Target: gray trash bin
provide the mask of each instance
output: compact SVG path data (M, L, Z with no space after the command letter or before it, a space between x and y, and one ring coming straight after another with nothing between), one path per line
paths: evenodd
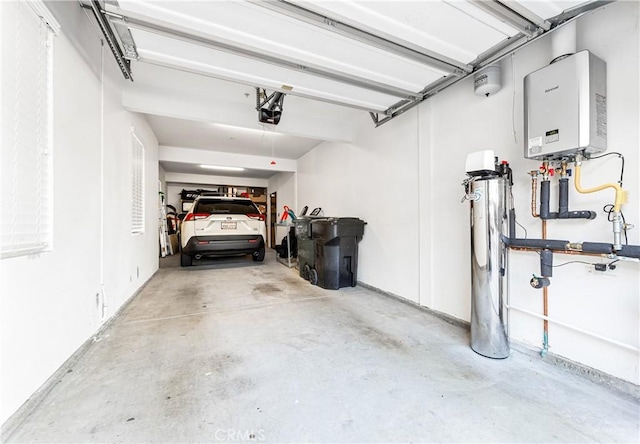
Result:
M329 218L311 221L312 238L314 243L314 267L310 269L309 278L310 282L326 289L336 289L349 286L356 286L357 282L358 248L358 244L363 235L365 222L357 218L345 217L347 218Z
M295 230L297 240L299 276L309 281L309 276L311 269L313 269L315 265L315 253L314 242L312 239L311 226L311 222L316 220L325 219L321 216L301 216L294 220Z

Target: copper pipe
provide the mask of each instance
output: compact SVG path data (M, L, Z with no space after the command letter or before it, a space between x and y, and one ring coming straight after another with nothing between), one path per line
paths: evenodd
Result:
M537 212L537 171L532 171L530 174L532 178L531 191L531 213L534 218L539 217L539 215Z
M570 250L562 251L554 250L554 254L578 255L591 256L597 257L601 257L604 255L601 253L593 253L580 251L576 251ZM509 246L508 248L515 251L540 251L542 248L530 247L521 247Z

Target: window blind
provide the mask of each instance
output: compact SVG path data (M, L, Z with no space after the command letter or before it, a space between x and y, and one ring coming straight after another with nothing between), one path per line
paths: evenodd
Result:
M144 233L144 221L145 217L144 204L144 162L145 154L143 145L132 130L132 195L131 218L131 233L138 234Z
M31 7L31 2L3 2L1 6L1 85L0 89L1 103L0 120L2 127L0 154L0 257L4 258L38 253L52 249L53 208L52 195L52 143L53 139L52 118L53 113L52 94L52 55L53 34L46 21Z

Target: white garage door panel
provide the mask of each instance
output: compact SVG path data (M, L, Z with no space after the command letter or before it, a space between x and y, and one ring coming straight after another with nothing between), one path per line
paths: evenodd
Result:
M379 124L401 114L427 97L503 56L502 51L512 50L541 35L579 12L572 11L561 17L557 15L579 5L587 9L598 7L599 2L568 0L405 0L401 1L383 0L208 0L204 1L114 0L105 3L106 15L125 48L120 52L133 59L138 51L141 61L251 86L280 90L286 93L375 112L372 119ZM119 60L124 73L128 77L126 62ZM131 47L130 31L136 49ZM116 58L123 57L116 51Z
M138 52L142 61L155 62L165 65L183 66L194 71L204 71L223 78L261 86L279 89L284 85L293 87L292 93L317 96L328 100L349 102L354 105L382 111L398 101L398 97L392 96L334 81L260 62L243 57L143 31L133 29L132 34L138 46Z
M529 0L519 0L518 3L531 11L540 17L545 18L549 18L557 15L568 9L572 8L578 5L585 3L584 1L567 0L565 1Z
M388 34L443 55L463 63L470 62L480 53L508 37L515 35L518 31L467 3L459 1L448 3L438 1L406 2L401 1L359 2L346 1L334 2L303 2L302 5L319 13L338 18L353 26L366 27L369 31Z
M163 2L155 4L125 1L121 3L122 13L133 12L208 34L214 40L220 40L267 54L309 65L321 67L416 92L420 90L427 84L445 75L445 72L365 44L260 7L248 3L232 2L187 2L183 3ZM145 47L136 40L137 48Z

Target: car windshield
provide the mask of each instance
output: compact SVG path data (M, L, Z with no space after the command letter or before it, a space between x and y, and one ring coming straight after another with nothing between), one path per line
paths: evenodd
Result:
M202 214L257 214L260 212L257 208L251 201L243 200L227 200L205 199L200 199L196 204L193 213Z

